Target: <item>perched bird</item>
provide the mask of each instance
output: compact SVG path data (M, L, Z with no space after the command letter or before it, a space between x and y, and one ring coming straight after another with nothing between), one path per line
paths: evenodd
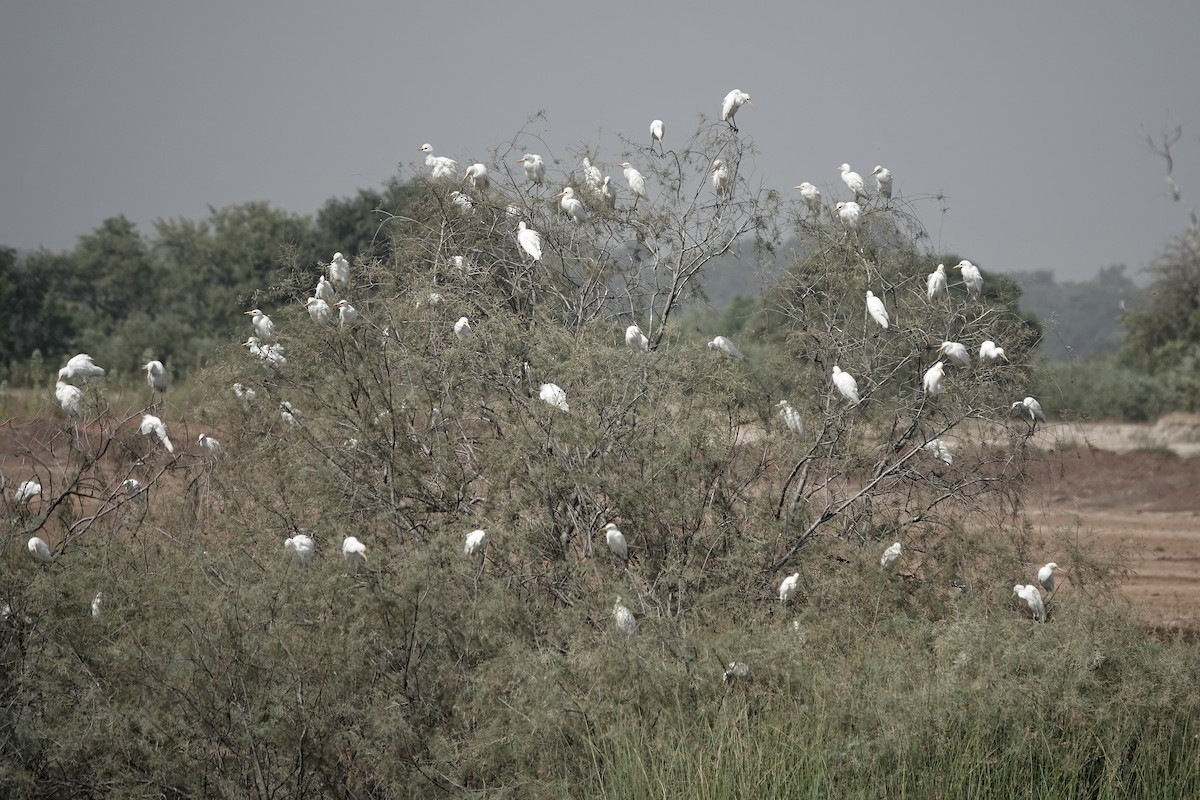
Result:
M356 568L367 561L366 550L365 545L354 536L346 536L343 541L341 550L344 559L352 563Z
M468 216L474 213L475 208L473 203L469 196L462 192L458 191L451 191L450 198L453 204L458 207L461 216Z
M712 185L714 194L723 198L729 189L729 172L727 167L721 159L715 159L711 167L712 177Z
M782 604L788 602L795 592L798 585L799 571L784 578L779 587L779 599Z
M297 534L284 540L285 549L292 551L296 559L303 565L308 565L312 562L315 552L315 546L314 541L310 536L303 534Z
M253 401L256 397L256 393L253 388L249 388L238 382L236 382L231 386L236 397L246 402Z
M936 298L947 294L947 279L944 264L938 264L936 270L927 276L927 298L931 301Z
M745 681L750 679L751 675L751 671L748 665L742 662L734 661L730 661L723 674L723 683L733 683L739 680Z
M539 389L539 398L544 402L564 412L569 412L569 407L564 390L556 384L552 383L543 383Z
M347 300L343 299L338 301L335 305L338 309L340 327L345 328L354 326L357 322L359 318L359 312Z
M331 308L327 301L315 296L307 298L305 303L309 316L313 321L321 324L325 324L331 321L333 313Z
M991 340L986 340L981 343L979 353L979 358L981 362L989 362L998 359L1008 361L1004 349L999 347Z
M204 433L200 433L197 440L199 445L206 455L212 458L218 457L221 453L221 446L219 441L213 437Z
M525 154L517 163L523 164L524 169L527 179L536 185L541 185L545 177L545 165L542 156L535 154Z
M466 340L471 334L472 330L468 318L464 316L458 319L454 325L453 329L455 334L459 340Z
M46 541L39 537L35 536L29 539L27 545L28 550L33 558L40 563L46 564L52 562L53 556Z
M752 105L751 96L739 89L732 89L725 97L722 104L721 116L721 120L727 122L734 132L738 131L734 118L737 112L743 104L747 104Z
M41 484L37 480L31 479L22 482L14 492L13 497L14 504L20 505L27 504L35 497L40 496L43 488Z
M628 348L635 353L644 353L649 351L649 342L647 338L643 333L638 325L634 324L627 327L625 334L625 342Z
M970 261L962 260L953 268L961 270L963 281L971 297L978 298L981 296L983 285L983 279L979 268L972 264Z
M517 236L517 241L521 248L535 261L540 261L542 257L542 238L540 233L528 227L523 220L519 222Z
M168 377L164 366L161 361L153 360L146 363L142 368L146 370L147 376L147 382L152 391L160 394L165 393L168 385Z
M849 231L857 231L859 227L859 222L862 212L861 207L857 202L851 201L838 202L835 207L836 212L844 228Z
M300 415L297 409L288 401L280 401L280 416L283 421L292 428L300 425Z
M84 415L84 394L80 389L70 384L65 383L60 380L56 382L55 395L58 402L65 413L72 418L79 419Z
M832 372L832 381L834 385L843 396L852 403L857 405L861 402L856 380L853 376L848 373L841 370L839 366L834 365Z
M621 603L621 599L619 596L613 607L613 614L617 630L621 633L628 636L636 635L637 623L631 611Z
M318 278L318 283L314 292L314 296L328 304L334 299L334 290L332 285L323 274Z
M139 500L144 503L147 499L146 495L147 487L143 485L137 480L133 478L128 478L122 482L122 489L127 500Z
M743 354L734 342L725 336L718 335L708 343L707 347L711 350L716 350L736 359L740 359L745 358Z
M801 184L792 188L798 189L805 204L811 213L819 213L821 206L821 195L818 189L812 184L808 182L802 182Z
M605 533L606 543L611 552L624 560L628 560L628 549L627 542L623 534L614 523L611 522L606 524L600 532Z
M934 438L927 442L922 446L924 450L932 452L936 458L942 461L948 465L952 465L953 461L953 455L944 441L939 438Z
M93 619L96 619L100 617L103 600L103 596L102 592L97 592L91 603L90 609Z
M433 148L428 142L419 147L419 151L426 154L425 163L431 170L431 177L435 180L445 179L454 180L457 175L458 162L446 157L434 157Z
M1041 622L1045 622L1046 618L1046 611L1044 602L1039 591L1035 585L1024 585L1018 584L1013 586L1013 593L1026 603L1029 608L1033 613L1037 621Z
M775 405L779 410L779 415L786 427L792 432L801 436L804 432L804 428L802 420L800 416L793 406L786 400L781 400Z
M350 270L350 263L341 252L335 252L328 267L329 280L336 290L344 292L348 285Z
M936 361L925 373L923 379L924 388L927 394L931 396L936 396L941 394L943 390L944 370L944 364L940 361Z
M169 453L173 453L173 446L167 434L165 425L161 419L156 416L144 413L139 426L139 432L146 436L155 435Z
M584 180L584 187L590 192L596 195L600 190L603 176L599 168L594 165L590 162L589 158L585 156L582 160L582 164Z
M881 299L875 296L869 289L866 293L866 307L869 314L882 328L888 329L889 325L889 315Z
M1040 421L1045 422L1046 420L1040 403L1034 397L1028 396L1022 400L1012 403L1011 410L1016 410L1023 413L1027 411L1031 418L1031 422Z
M557 197L561 197L560 204L560 209L576 223L581 223L587 220L587 211L582 201L576 197L574 188L570 187L566 187Z
M105 370L94 363L92 357L87 354L77 354L68 360L67 364L58 371L58 380L69 381L79 379L86 381L101 378L105 375Z
M872 173L876 178L876 185L878 194L886 200L890 200L892 196L892 188L893 180L892 175L888 169L880 165L873 167Z
M650 124L650 131L652 139L652 149L655 142L659 145L660 149L663 147L662 142L664 135L664 122L660 119L655 119Z
M610 210L614 210L616 206L617 196L617 191L616 187L612 182L610 176L605 176L599 191L600 197L606 207Z
M949 362L959 367L969 367L970 363L970 358L969 353L964 345L957 342L947 341L943 341L938 350L939 355L943 355L947 358Z
M243 313L252 316L252 323L259 341L269 341L274 338L274 326L272 320L258 308Z
M841 175L841 179L854 195L854 200L866 199L867 195L863 178L857 173L852 171L848 163L843 163L838 168Z
M1054 571L1059 568L1056 562L1051 562L1044 565L1039 571L1037 577L1040 584L1049 592L1053 592L1055 588L1055 584Z
M646 197L646 183L643 175L635 168L630 165L629 162L623 162L617 165L623 169L623 173L627 184L635 196L635 206L638 199Z
M881 568L886 569L898 559L901 553L901 542L896 542L885 549L880 559Z
M464 555L469 558L482 553L484 547L486 542L486 530L482 529L478 529L471 532L466 538L464 546Z
M482 192L488 188L490 181L486 165L479 163L474 163L466 169L463 180L470 183L471 187Z

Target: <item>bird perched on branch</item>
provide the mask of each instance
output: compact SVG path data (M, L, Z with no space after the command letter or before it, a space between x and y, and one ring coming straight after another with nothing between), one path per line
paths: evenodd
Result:
M861 402L856 380L853 376L848 373L841 370L839 366L834 365L832 371L832 382L837 389L847 400L856 405Z
M738 131L735 121L735 117L738 111L743 104L747 104L752 105L751 96L739 89L732 89L725 97L722 104L721 115L721 120L727 122L729 126L734 132Z
M354 536L346 536L343 541L342 546L342 554L344 559L352 564L356 569L367 561L366 549L364 544Z
M838 168L841 178L854 195L854 201L866 200L868 196L865 190L865 185L862 177L856 172L852 171L848 163L843 163Z
M29 539L27 545L28 551L35 560L43 564L49 564L53 559L53 555L46 541L39 537L35 536Z
M543 383L539 389L539 398L544 402L564 412L569 413L569 407L566 396L565 391L555 383Z
M842 225L848 231L857 232L859 228L859 222L861 218L862 212L861 206L856 202L852 201L845 201L836 203L835 210Z
M779 410L779 415L786 427L792 432L798 435L802 435L804 431L803 423L799 414L793 406L786 400L781 400L775 405Z
M482 529L478 529L471 532L466 538L464 546L464 555L469 558L482 553L484 547L486 542L486 530Z
M168 377L164 366L161 361L153 360L143 365L143 369L145 369L147 374L147 382L154 393L163 394L167 390L168 382Z
M80 389L70 384L65 383L60 380L56 382L55 395L58 402L65 413L72 418L79 419L84 415L84 394Z
M795 592L798 586L799 572L797 572L784 578L779 587L779 599L782 604L788 602Z
M818 189L812 184L808 182L802 182L801 184L792 188L798 189L805 204L811 213L815 214L819 213L821 206L821 195Z
M599 193L603 176L599 168L594 165L590 162L589 158L585 156L582 160L582 164L585 189L593 194Z
M941 361L936 361L925 373L923 379L923 383L925 391L929 396L936 396L941 394L943 390L944 372L944 367Z
M261 341L271 341L274 337L274 326L272 320L258 308L243 313L252 317L252 324L255 330L257 338Z
M953 268L961 270L963 280L970 296L977 299L981 296L983 285L983 279L980 269L967 260L962 260Z
M623 560L628 560L628 547L627 542L623 534L615 524L610 522L605 525L598 533L605 533L606 543L610 551L619 557Z
M528 227L523 220L518 224L517 241L521 248L535 261L540 261L542 257L542 238L540 233Z
M969 367L970 363L970 356L965 346L957 342L947 341L943 341L938 350L939 355L943 355L954 365L960 367Z
M338 310L340 327L345 328L354 326L357 322L359 318L359 311L346 300L342 299L337 302L335 306Z
M635 168L631 166L629 162L623 162L617 165L623 169L623 173L627 184L635 196L635 206L638 199L646 198L646 184L644 176Z
M221 452L221 446L219 441L213 437L205 433L200 433L197 440L199 445L208 457L215 458L219 456Z
M892 196L892 186L893 182L892 175L888 169L880 165L873 167L872 173L876 179L876 185L878 194L886 200L890 200Z
M948 465L952 465L953 461L953 455L944 441L939 438L934 438L927 442L922 446L924 450L932 452L936 458Z
M1012 403L1011 410L1018 411L1022 413L1029 412L1031 423L1038 421L1046 421L1041 405L1035 398L1028 396L1023 399Z
M105 375L105 370L95 364L91 356L87 354L77 354L68 360L67 364L58 371L58 380L70 381L77 379L85 381L101 378Z
M898 559L902 550L900 542L896 542L884 550L880 560L881 568L886 569Z
M574 188L570 187L566 187L556 196L560 198L560 207L565 214L577 223L582 223L586 221L588 216L587 211L582 201L577 198Z
M998 359L1007 361L1004 349L999 347L991 340L986 340L981 343L979 353L979 358L981 362L989 362Z
M605 176L599 191L600 198L606 207L611 211L615 209L617 200L617 188L612 182L610 176Z
M336 290L344 292L348 285L350 270L350 263L341 252L335 252L328 267L329 280Z
M927 276L927 298L931 301L938 297L947 295L947 278L944 264L938 264L937 268Z
M527 179L537 186L543 183L545 175L545 167L543 157L537 154L525 154L517 163L523 164L524 169Z
M490 183L487 167L481 163L474 163L465 170L463 180L470 183L471 187L476 190L483 191L487 189Z
M715 350L723 353L730 357L737 359L743 359L744 355L733 341L724 336L718 335L708 343L707 347L711 350Z
M1039 591L1035 585L1024 585L1018 584L1013 586L1013 593L1026 603L1038 622L1045 622L1046 618L1046 610L1044 602Z
M649 351L649 342L647 338L643 333L638 325L634 324L627 327L625 334L625 341L628 348L635 353L644 353Z
M309 565L313 559L315 552L315 547L313 539L307 535L303 534L297 534L284 540L285 549L292 551L296 559L303 565Z
M632 613L627 607L622 604L620 596L618 597L613 607L613 614L616 628L621 633L628 636L636 635L637 623Z
M869 289L866 293L866 307L869 314L882 328L888 329L890 317L881 299L875 296Z
M431 170L431 177L435 180L452 180L456 179L458 165L456 161L447 157L434 156L432 146L428 143L424 143L418 151L426 154L425 163Z
M334 290L332 285L324 275L320 275L314 293L314 297L328 304L332 302L334 297Z
M14 492L13 497L13 501L15 505L21 505L28 504L35 497L41 496L43 486L37 480L31 479L21 483Z
M326 324L332 320L332 310L328 302L318 297L314 296L307 298L305 305L309 315L312 320L320 324Z
M725 196L729 189L729 172L728 168L721 159L715 159L711 167L712 177L712 186L714 194L720 198Z
M660 119L655 119L650 124L650 131L652 139L652 149L655 142L659 145L660 150L663 150L662 142L665 130L664 122Z
M144 414L139 425L139 432L146 436L155 435L169 453L173 453L173 445L168 437L165 425L159 417L148 414Z
M454 325L453 329L456 337L461 341L468 339L472 333L472 329L469 321L467 317L463 316L458 319Z
M1044 565L1039 571L1037 576L1040 584L1049 592L1053 592L1055 588L1055 584L1054 571L1059 568L1056 562L1051 562Z

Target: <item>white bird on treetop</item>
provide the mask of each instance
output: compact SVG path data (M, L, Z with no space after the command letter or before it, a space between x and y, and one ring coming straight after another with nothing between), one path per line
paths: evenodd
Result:
M715 350L723 353L730 357L737 359L743 359L744 355L733 341L724 336L718 335L711 340L707 346L710 350Z
M1011 410L1018 410L1022 412L1028 411L1032 421L1046 421L1042 408L1039 402L1031 396L1027 396L1023 400L1012 403Z
M964 345L957 342L947 341L943 341L939 348L938 353L945 356L950 362L959 367L969 367L970 363L970 358L969 353Z
M310 318L315 322L323 324L330 322L332 318L332 310L327 302L318 296L308 297L305 304Z
M341 252L335 252L328 267L329 280L336 289L344 292L347 288L350 271L350 263Z
M1003 349L999 347L991 340L986 340L981 343L979 353L979 358L981 362L989 362L997 359L1008 360Z
M1054 571L1059 568L1056 562L1051 562L1044 565L1039 571L1037 576L1040 584L1049 592L1053 592L1055 587Z
M615 524L610 522L605 525L599 532L605 534L606 543L611 552L624 560L628 558L628 547L627 542L623 534Z
M1024 585L1018 584L1013 586L1013 593L1026 603L1035 616L1036 620L1040 622L1045 622L1046 618L1046 611L1044 602L1039 591L1035 585Z
M647 338L641 330L639 326L635 324L627 327L625 334L625 341L628 348L635 353L644 353L649 351L649 343Z
M803 200L811 213L819 213L821 206L821 195L818 189L812 184L808 182L802 182L799 186L792 187L799 190Z
M144 435L155 435L169 453L173 453L173 446L167 434L165 425L161 419L156 416L148 414L144 414L139 425L139 431Z
M779 409L779 415L783 421L784 425L792 432L798 435L802 435L804 431L803 421L794 407L786 400L780 400L775 406Z
M274 325L270 318L259 309L255 308L243 314L252 316L252 324L259 340L266 341L270 341L274 336Z
M979 269L969 261L963 260L953 267L962 271L963 280L970 296L977 298L981 296L983 285L983 278Z
M556 384L552 383L545 383L540 386L539 391L539 398L544 402L564 412L569 413L569 407L564 390Z
M637 623L631 611L621 603L621 598L618 597L613 607L613 614L616 628L619 632L628 636L632 636L636 633L637 627Z
M480 191L486 190L490 182L486 165L479 163L474 163L465 170L463 180L470 183L471 187Z
M253 401L256 396L255 389L246 387L239 382L235 382L232 386L235 396L247 402Z
M850 231L857 231L859 227L859 222L862 212L861 206L857 202L851 201L845 201L836 203L835 209L843 227Z
M220 455L221 451L221 446L219 441L213 437L205 433L200 433L197 440L199 445L208 456L214 458Z
M848 163L843 163L838 168L841 175L841 178L854 195L854 200L865 199L867 196L863 179L858 173L852 171Z
M590 162L589 158L585 156L582 160L582 164L584 177L584 185L586 189L594 194L600 191L603 176L599 168L595 166Z
M786 603L793 595L797 588L799 576L799 571L784 578L779 587L779 598L781 603Z
M839 392L848 400L852 403L857 405L861 402L856 380L853 376L848 373L841 370L839 366L834 365L832 372L832 382Z
M457 175L458 162L446 157L437 157L433 155L433 148L429 143L425 143L418 150L426 154L425 163L431 170L431 177L435 180L443 179L454 180Z
M661 148L665 129L664 122L660 119L655 119L650 124L650 128L649 128L652 138L652 149L654 143L657 142Z
M711 168L712 176L712 182L713 192L719 197L724 197L729 189L729 172L727 167L721 159L715 159Z
M35 497L40 496L43 487L37 480L32 479L22 482L14 492L13 497L14 503L19 505L27 503Z
M91 614L94 619L100 617L103 601L103 593L98 591L91 603Z
M280 416L283 421L291 427L295 427L300 425L300 415L297 409L288 401L280 401Z
M925 443L922 447L924 450L932 452L936 458L942 461L948 465L952 465L953 461L953 455L944 441L939 438L935 438Z
M556 196L561 198L560 203L560 209L576 223L581 223L587 220L587 211L582 201L576 197L574 188L570 187L566 187Z
M334 288L324 275L320 275L318 281L314 294L316 298L321 300L328 304L334 299Z
M599 191L600 197L607 208L611 210L615 209L617 198L617 188L612 182L610 176L605 176Z
M516 163L522 163L527 179L536 185L542 185L545 175L545 167L543 157L537 154L526 154Z
M927 394L931 396L936 396L942 393L943 389L944 371L944 366L941 361L936 361L925 373L923 379L924 388Z
M469 558L482 553L486 540L486 529L476 529L469 534L466 538L464 546L464 555Z
M947 293L947 278L944 264L938 264L934 272L930 273L927 277L927 299L932 300Z
M168 385L168 378L164 365L159 360L153 360L148 362L142 367L147 372L147 383L154 392L160 393L165 393Z
M346 536L343 541L342 546L342 554L344 559L352 563L356 568L361 564L367 561L366 549L364 544L354 536Z
M315 551L315 547L313 539L309 536L304 534L297 534L284 540L285 549L291 550L296 558L301 564L306 565L310 564L313 559Z
M743 662L735 661L731 661L724 670L723 675L723 683L733 683L739 680L745 681L750 679L751 675L751 671L749 666Z
M103 377L105 373L104 369L94 364L92 357L87 354L77 354L68 360L67 364L58 371L58 379L69 381L77 378L87 381Z
M528 227L523 220L519 222L517 236L517 241L521 248L535 261L540 261L542 257L542 238L540 233Z
M896 542L884 550L880 560L881 568L885 569L897 560L901 553L901 542Z
M876 183L878 194L886 200L890 200L892 196L892 186L893 182L892 175L888 169L880 165L873 167L872 173L876 178Z
M623 162L617 165L623 169L623 173L627 184L635 196L635 205L638 199L646 197L646 185L644 177L638 170L630 165L629 162Z
M751 96L739 89L732 89L725 97L722 104L721 116L721 120L727 122L734 132L738 131L734 118L737 112L743 104L747 104L752 105Z
M889 325L889 315L881 299L875 295L869 289L866 293L866 308L871 317L884 329L888 329Z
M355 326L359 318L359 311L344 299L338 301L335 305L338 309L339 317L339 325L343 328Z
M84 394L80 389L70 384L65 383L60 380L56 382L55 396L63 411L73 418L81 418L84 413Z
M46 541L36 536L29 538L27 545L28 550L33 558L37 561L44 564L52 562L53 556Z
M459 208L460 215L467 216L474 213L474 205L469 196L459 191L452 191L450 194L451 201Z
M458 319L454 325L453 329L455 334L459 340L466 340L471 334L472 330L468 318L464 316Z

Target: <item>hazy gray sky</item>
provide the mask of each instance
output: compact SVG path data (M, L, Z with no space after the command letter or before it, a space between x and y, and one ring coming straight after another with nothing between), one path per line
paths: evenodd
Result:
M915 207L936 243L993 270L1053 269L1060 278L1083 278L1114 262L1140 268L1185 220L1166 194L1162 165L1143 140L1181 123L1175 175L1187 194L1200 203L1200 2L1182 2L828 3L479 2L438 3L207 0L203 3L115 0L100 3L8 2L0 9L0 245L65 249L107 217L125 213L147 233L154 218L206 217L208 207L261 199L295 212L311 213L329 198L380 185L429 140L438 154L482 159L541 109L546 111L545 142L561 158L581 143L598 144L610 165L622 133L641 141L655 116L667 121L667 139L693 127L701 112L713 118L726 91L741 87L755 99L737 118L759 149L756 178L788 192L804 179L844 196L835 166L846 160L865 176L876 162L891 168L898 192L911 197L945 193L950 210L943 217L932 200Z

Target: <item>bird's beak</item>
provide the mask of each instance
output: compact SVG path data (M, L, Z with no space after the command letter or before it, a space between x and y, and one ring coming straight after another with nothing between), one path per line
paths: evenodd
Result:
M746 101L747 106L748 105L752 105L752 100L748 98Z
M244 315L252 315L253 313L253 311L248 311L244 312Z

